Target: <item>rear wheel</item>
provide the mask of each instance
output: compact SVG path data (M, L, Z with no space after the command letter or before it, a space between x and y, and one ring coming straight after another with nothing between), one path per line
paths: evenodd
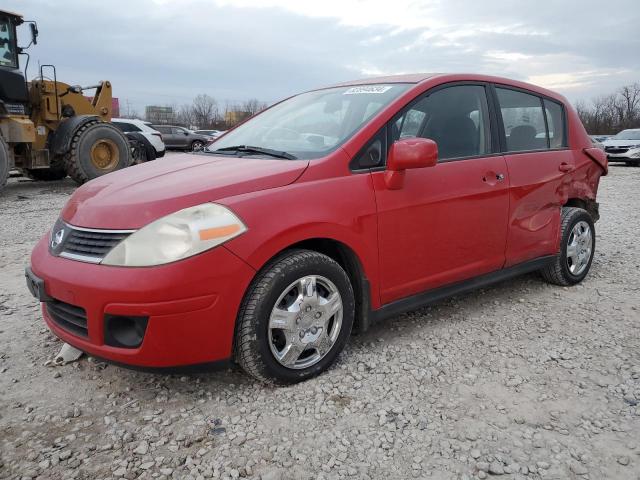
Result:
M9 174L9 151L7 145L2 137L0 137L0 191L4 187L7 181Z
M581 208L567 207L562 209L561 224L561 242L560 251L551 264L541 270L542 275L545 280L556 285L568 286L576 284L582 281L588 273L594 256L596 240L594 223L588 212Z
M71 149L64 156L65 167L69 176L78 183L82 184L89 180L131 165L131 150L127 139L117 127L105 122L91 122L84 125L75 132L71 144Z
M236 359L247 373L260 380L268 383L283 384L297 383L317 375L328 368L335 360L346 344L353 325L355 306L353 291L347 274L338 263L325 255L310 250L293 250L275 259L260 272L247 292L239 312L235 343Z

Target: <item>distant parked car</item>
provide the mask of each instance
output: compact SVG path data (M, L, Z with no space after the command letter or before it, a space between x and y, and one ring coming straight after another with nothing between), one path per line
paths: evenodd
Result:
M612 137L611 135L591 135L591 138L601 143L608 139Z
M611 137L603 142L609 162L624 162L628 165L640 165L640 129L626 129Z
M594 146L598 148L603 151L604 151L604 146L602 142L597 139L599 137L594 136L590 136L591 139Z
M209 136L197 133L184 127L167 125L154 125L153 127L162 134L162 138L168 148L195 151L200 151L212 140Z
M162 134L150 126L150 123L135 119L113 118L111 123L118 128L130 139L137 140L141 146L140 152L136 160L141 161L153 160L164 156L165 152L165 145L162 139Z
M225 133L225 131L215 130L197 130L193 132L195 133L208 136L214 139L219 137L220 136Z

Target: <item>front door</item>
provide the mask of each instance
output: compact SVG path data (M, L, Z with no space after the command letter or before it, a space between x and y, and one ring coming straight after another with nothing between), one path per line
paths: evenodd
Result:
M431 138L438 144L439 160L435 167L407 170L402 187L396 191L386 188L383 171L372 173L378 211L379 258L381 277L380 297L383 304L434 288L454 283L502 268L504 264L509 206L509 181L504 156L493 153L497 146L492 146L490 124L485 85L456 85L429 92L409 106L392 121L390 141L413 136Z

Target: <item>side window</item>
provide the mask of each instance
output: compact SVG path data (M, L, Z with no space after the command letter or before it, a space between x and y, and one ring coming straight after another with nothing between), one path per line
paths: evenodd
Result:
M123 132L129 132L129 124L118 122L112 122L113 125Z
M513 90L501 88L496 88L497 95L502 117L508 151L523 151L548 149L548 141L544 115L542 107L542 99L537 96Z
M187 131L181 128L175 128L175 127L171 129L173 131L170 133L175 134L183 134Z
M167 134L171 133L171 129L167 127L161 126L155 126L151 128L154 128L159 132L163 134Z
M425 96L408 107L395 118L391 125L391 137L393 141L403 138L412 137L420 137L432 139L437 143L439 160L476 156L491 153L488 109L486 95L484 86L472 85L461 85L443 88Z
M565 147L567 146L566 139L566 130L565 119L562 105L550 100L544 99L545 112L546 114L549 133L550 144L550 148L555 149Z

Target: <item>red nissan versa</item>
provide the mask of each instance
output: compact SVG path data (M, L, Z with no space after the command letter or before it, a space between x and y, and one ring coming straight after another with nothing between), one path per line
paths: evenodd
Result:
M234 360L258 380L282 384L301 381L328 369L345 345L353 329L366 330L373 322L460 292L538 269L549 283L575 285L588 274L595 248L596 195L600 177L607 174L607 157L592 144L574 110L561 95L526 83L482 75L421 75L369 79L307 92L280 102L219 138L205 153L147 163L101 177L79 188L69 200L53 228L36 246L26 273L30 290L42 302L44 319L55 335L86 353L114 362L139 367L193 366Z

